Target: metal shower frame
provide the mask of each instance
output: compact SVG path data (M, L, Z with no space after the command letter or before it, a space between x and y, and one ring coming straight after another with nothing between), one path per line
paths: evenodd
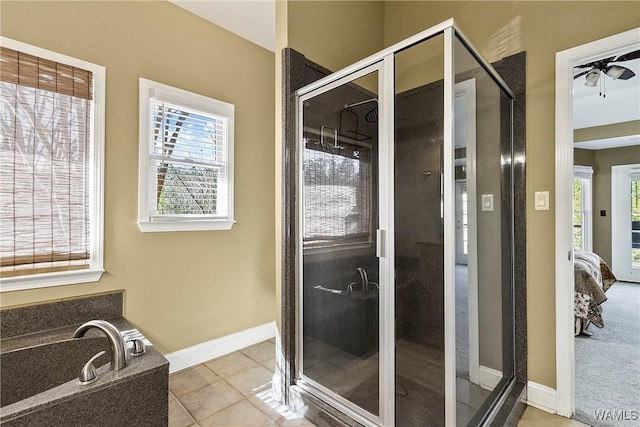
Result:
M302 304L300 300L302 281L302 239L298 238L296 245L297 258L296 311L296 370L297 385L333 405L355 420L365 425L378 426L395 426L395 354L391 345L395 338L394 328L383 325L393 325L395 298L392 287L382 285L395 282L394 227L394 152L392 143L394 136L395 90L394 55L435 36L444 35L444 164L444 259L445 425L456 425L455 308L455 261L454 102L455 91L454 40L460 41L506 95L513 101L516 96L486 59L468 41L451 18L306 86L296 91L297 141L301 139L303 105L304 101L358 78L378 71L379 100L378 104L379 142L379 228L377 232L377 255L380 260L379 282L380 286L380 326L379 337L380 347L379 416L375 417L340 396L318 390L317 384L301 378L302 320ZM302 169L298 158L296 211L298 216L296 236L302 236L303 212L300 203ZM490 420L494 416L513 385L512 381L504 389L500 399L496 400L485 421Z

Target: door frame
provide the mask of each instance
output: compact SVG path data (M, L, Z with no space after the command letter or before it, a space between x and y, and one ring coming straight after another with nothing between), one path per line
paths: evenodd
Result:
M628 249L631 245L631 227L628 229L621 224L624 222L617 219L622 215L629 215L630 208L629 187L625 190L621 184L625 180L627 186L629 176L632 171L640 171L640 164L617 165L611 166L611 247L612 251L611 262L611 267L618 280L637 282L640 275L640 269L633 267L629 260L628 254ZM624 198L616 197L624 191ZM622 261L626 255L627 262ZM625 243L627 250L625 255Z
M572 193L573 171L573 67L605 56L611 52L626 49L635 49L640 42L640 27L628 31L556 53L555 140L555 228L556 232L555 255L556 341L556 413L569 418L573 414L575 405L574 342L573 288L574 287L572 241Z
M468 253L467 258L468 280L468 316L469 372L470 381L475 384L480 384L479 341L479 331L478 282L477 237L477 199L476 160L476 79L473 78L456 83L454 87L455 97L464 96L466 113L466 137L467 141L466 150L466 178L467 200L468 230Z
M373 414L304 374L304 360L302 356L304 349L303 335L304 325L304 310L302 298L298 297L296 311L298 330L296 336L296 376L299 386L318 395L364 426L392 425L395 415L394 397L389 393L388 389L395 389L395 354L391 344L394 340L394 327L386 327L393 324L393 307L395 303L392 284L393 258L393 247L389 248L389 237L382 242L380 230L385 230L389 234L393 232L392 221L393 217L389 218L385 209L379 208L376 255L379 263L379 321L378 325L379 357L378 371L379 375L379 414ZM329 83L310 89L303 88L296 92L297 141L302 141L302 129L304 129L304 103L308 100L373 73L378 73L377 82L379 105L378 140L384 142L379 144L379 158L390 156L393 165L393 152L384 141L390 141L393 133L393 119L393 94L390 90L389 76L393 76L393 56L387 56L362 66L343 76L338 76ZM299 152L296 162L296 187L297 201L296 210L298 217L296 222L297 248L297 295L303 295L304 278L303 267L305 250L303 245L304 213L304 174L301 164L303 155ZM378 173L380 206L390 205L393 210L393 193L389 199L388 194L393 188L388 183L393 182L386 162L380 160Z

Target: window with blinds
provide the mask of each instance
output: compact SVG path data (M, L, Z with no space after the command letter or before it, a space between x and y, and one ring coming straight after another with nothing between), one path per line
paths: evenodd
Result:
M140 78L141 120L140 153L141 157L140 172L141 176L139 225L142 231L168 231L218 229L230 228L232 224L232 160L233 105Z
M97 228L95 211L101 207L95 198L92 180L101 169L95 167L94 84L94 72L81 66L90 64L4 38L0 52L0 271L4 291L8 278L20 277L23 283L37 273L38 287L46 285L45 274L94 269L102 271L101 251L96 249L100 239ZM87 276L61 281L59 273L53 281L62 284L98 280ZM94 66L103 74L103 67ZM25 51L35 51L41 55L32 54Z
M306 129L304 136L303 165L304 191L304 234L303 239L305 248L320 247L330 247L342 245L368 243L372 241L371 206L372 183L371 174L371 148L364 144L356 145L350 144L346 141L340 141L340 150L323 147L317 134Z

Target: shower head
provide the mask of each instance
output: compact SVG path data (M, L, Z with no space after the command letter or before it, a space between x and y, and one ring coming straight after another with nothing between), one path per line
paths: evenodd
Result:
M365 115L365 120L370 123L374 123L377 122L378 112L378 107L376 106ZM373 102L378 103L378 99L374 98L350 104L345 104L344 109L350 111L351 111L351 108Z
M378 107L375 107L366 114L365 119L366 121L370 123L374 123L377 122L378 114Z

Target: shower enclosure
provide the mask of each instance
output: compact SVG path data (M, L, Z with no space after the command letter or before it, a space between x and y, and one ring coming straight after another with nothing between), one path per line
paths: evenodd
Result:
M291 383L307 396L363 425L406 426L445 425L479 425L491 421L515 384L514 343L514 243L513 166L516 161L512 146L514 94L495 70L479 56L449 20L339 71L319 79L295 91L296 138L294 163L295 201L291 213L295 286L295 362Z

